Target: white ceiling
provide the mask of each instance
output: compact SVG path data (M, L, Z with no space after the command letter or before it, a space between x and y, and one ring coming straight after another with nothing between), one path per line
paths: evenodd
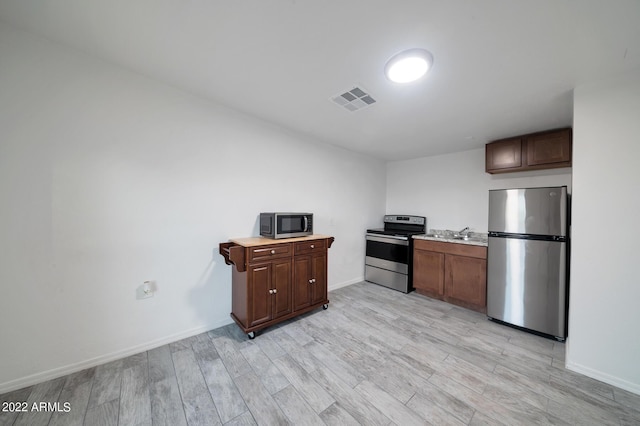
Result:
M162 81L328 143L391 161L482 147L489 140L530 132L567 126L572 124L572 89L578 85L623 72L640 69L640 0L325 0L0 0L0 21L31 31ZM387 59L403 49L421 47L433 52L435 66L425 79L406 85L394 84L386 80L382 72ZM378 102L353 114L328 101L331 97L356 86L365 88Z

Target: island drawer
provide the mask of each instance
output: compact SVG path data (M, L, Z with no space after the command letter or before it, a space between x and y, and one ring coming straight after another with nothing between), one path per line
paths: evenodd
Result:
M294 251L296 255L301 254L309 254L319 252L324 252L327 248L326 239L321 239L319 240L311 240L303 241L295 243L295 247Z
M263 245L249 248L249 262L262 261L272 259L288 257L292 256L292 244L288 243L279 243L281 244Z

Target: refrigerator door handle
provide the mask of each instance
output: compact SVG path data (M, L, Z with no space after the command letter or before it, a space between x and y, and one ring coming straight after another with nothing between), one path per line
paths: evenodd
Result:
M489 237L500 238L504 238L526 240L551 241L566 242L567 238L564 236L547 235L525 234L517 234L491 231L487 233Z

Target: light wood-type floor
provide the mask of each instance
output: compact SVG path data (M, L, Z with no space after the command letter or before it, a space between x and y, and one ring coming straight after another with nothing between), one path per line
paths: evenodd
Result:
M27 401L30 410L33 402L70 403L70 412L0 413L0 425L172 425L357 425L467 425L503 424L508 425L553 424L593 425L640 425L640 397L630 393L564 369L564 344L487 321L486 316L412 293L407 295L368 283L361 283L330 292L330 306L261 332L254 340L248 340L235 324L120 360L0 396L0 401Z

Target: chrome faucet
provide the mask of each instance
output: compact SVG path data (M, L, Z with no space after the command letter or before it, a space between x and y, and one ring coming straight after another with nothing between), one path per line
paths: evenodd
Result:
M465 227L465 228L458 232L458 234L463 236L467 236L470 229L468 228L470 227Z

